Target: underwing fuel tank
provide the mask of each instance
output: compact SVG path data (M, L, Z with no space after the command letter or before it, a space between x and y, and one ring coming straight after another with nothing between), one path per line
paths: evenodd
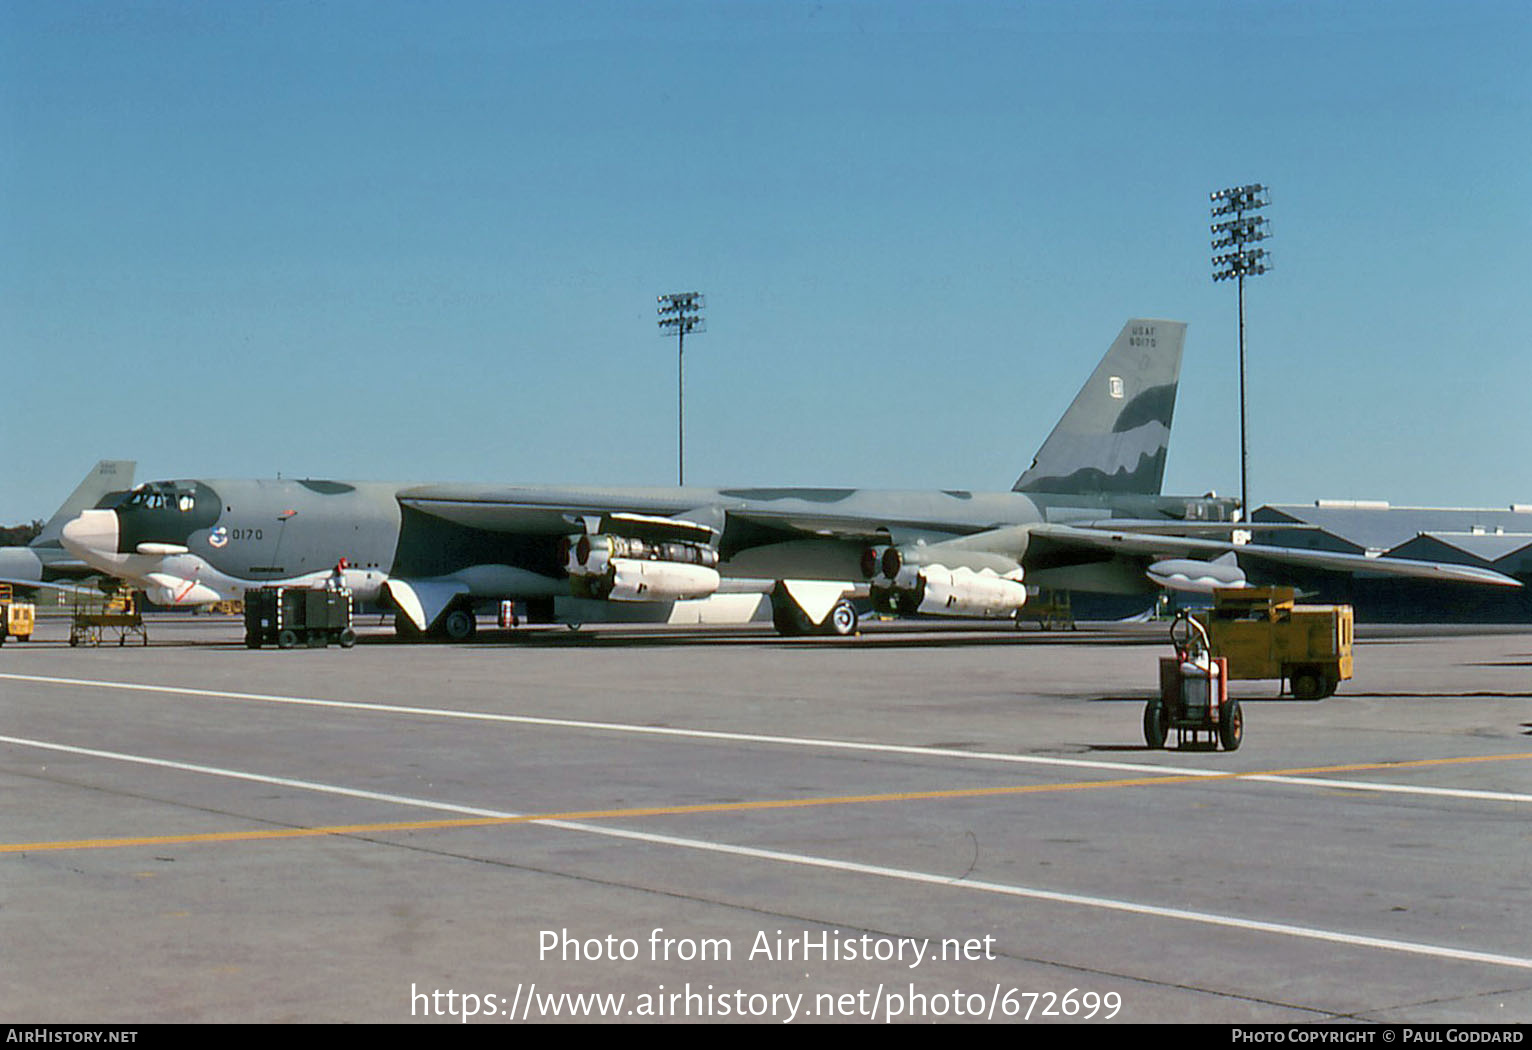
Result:
M1149 579L1159 586L1178 592L1211 595L1218 588L1243 588L1249 586L1246 576L1231 553L1211 561L1192 559L1165 559L1149 565L1145 572Z
M906 615L918 614L981 618L1010 618L1025 605L1027 595L1020 568L1001 576L990 568L973 569L963 566L948 568L939 564L911 565L899 547L870 547L863 554L862 569L869 580L874 605Z
M671 601L708 597L719 589L721 579L716 567L718 553L709 546L680 542L652 542L615 535L582 535L569 537L565 563L575 596L617 601Z

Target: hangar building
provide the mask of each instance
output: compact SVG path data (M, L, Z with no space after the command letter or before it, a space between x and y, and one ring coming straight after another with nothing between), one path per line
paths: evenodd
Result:
M1473 587L1459 584L1314 573L1292 581L1317 592L1323 601L1350 602L1363 622L1532 622L1532 504L1514 504L1505 509L1395 507L1380 501L1321 500L1311 504L1278 504L1259 507L1251 517L1255 542L1359 554L1453 563L1491 569L1530 585L1522 589ZM1308 524L1313 530L1259 530L1261 522Z

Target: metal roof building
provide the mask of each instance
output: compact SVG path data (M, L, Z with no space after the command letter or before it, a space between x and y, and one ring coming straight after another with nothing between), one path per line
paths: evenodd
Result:
M1251 517L1255 541L1297 547L1470 565L1494 570L1532 586L1532 505L1512 505L1505 509L1395 507L1380 501L1319 501L1313 504L1282 504L1259 507ZM1376 621L1439 622L1532 622L1532 589L1491 588L1360 576L1350 578L1314 573L1297 582L1333 601L1345 601L1355 606L1359 619ZM1260 530L1259 523L1300 523L1313 526L1313 530Z

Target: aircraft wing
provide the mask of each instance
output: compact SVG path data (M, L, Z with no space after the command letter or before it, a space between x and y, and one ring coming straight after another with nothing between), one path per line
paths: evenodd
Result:
M1070 523L1083 528L1188 537L1195 536L1226 536L1233 532L1253 532L1318 531L1318 526L1305 522L1200 521L1179 519L1144 519L1109 518L1083 522Z
M631 533L640 522L664 518L704 524L721 533L726 520L731 528L750 527L814 538L866 543L889 542L891 534L940 540L983 530L987 525L931 526L931 515L832 513L810 500L790 498L768 501L754 495L736 497L705 490L535 489L456 485L434 485L402 490L398 497L401 505L462 525L494 532L554 535L568 533L582 521Z
M428 485L403 490L397 495L401 505L457 524L493 532L551 535L568 534L580 520L620 513L667 516L687 511L692 505L684 499L668 499L663 496L600 490L525 489L464 485Z
M100 588L89 586L83 583L48 582L32 579L0 577L0 583L11 585L19 590L42 589L61 592L72 595L80 595L99 599L104 593Z
M1463 565L1366 556L1261 544L1237 544L1188 537L1157 535L1131 530L1115 530L1102 526L1085 528L1058 524L1038 524L1030 527L1031 537L1063 546L1144 558L1163 559L1183 557L1207 559L1232 553L1241 561L1252 560L1317 570L1511 587L1521 587L1521 582L1492 570Z

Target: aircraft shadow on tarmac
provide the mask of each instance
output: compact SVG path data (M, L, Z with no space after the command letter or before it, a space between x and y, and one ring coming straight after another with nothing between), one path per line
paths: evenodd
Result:
M432 640L403 642L387 633L358 635L358 647L407 645L452 646L477 648L675 648L705 646L771 646L783 649L812 648L839 648L920 649L1001 645L1086 646L1108 641L1112 644L1165 647L1163 638L1127 633L1081 631L1068 634L1008 630L876 631L849 638L825 637L780 638L769 628L740 629L688 628L666 631L583 630L554 626L513 630L482 630L470 641L456 643Z

